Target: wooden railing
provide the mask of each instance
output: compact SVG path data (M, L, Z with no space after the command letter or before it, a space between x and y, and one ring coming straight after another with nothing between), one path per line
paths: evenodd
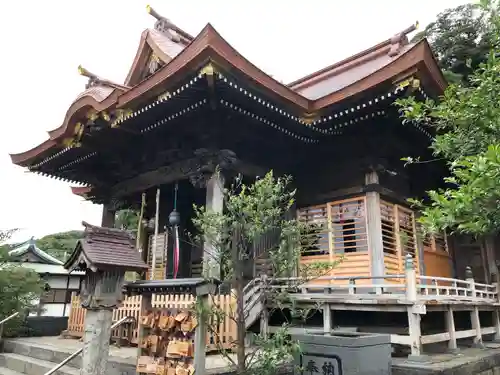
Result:
M422 345L448 341L449 349L457 349L457 339L473 338L474 343L481 345L483 335L494 334L496 339L500 339L499 284L485 284L476 282L473 278L471 268L467 267L465 280L417 275L411 256L407 254L404 274L373 276L320 277L312 282L299 279L276 279L269 286L273 289L288 289L297 303L318 303L325 306L342 304L355 306L364 305L375 305L374 310L386 311L386 306L398 307L398 311L407 311L409 331L405 335L391 334L391 343L410 346L412 355L421 355ZM422 335L420 323L421 316L426 314L427 306L441 305L440 312L444 309L446 332L427 335ZM455 331L454 310L461 311L468 310L472 329ZM479 310L491 313L493 317L491 326L481 327L479 316ZM331 327L331 322L325 320L324 325L326 331Z
M211 303L215 303L218 307L224 311L226 318L221 321L212 333L207 333L207 343L206 347L207 351L213 351L222 348L227 349L231 349L236 338L236 326L234 320L229 317L234 316L235 306L235 298L231 295L219 295L211 297ZM68 321L67 335L74 337L82 337L84 332L85 316L86 310L81 307L79 296L73 294L71 309ZM174 296L170 295L153 295L152 304L154 308L189 309L195 301L194 296L185 294L187 295ZM140 316L141 296L133 296L125 299L120 307L114 310L113 315L113 323L124 317L129 316L134 317L136 321L140 321ZM112 337L126 339L132 344L137 344L138 338L138 330L136 325L129 334L127 327L121 326L112 331Z

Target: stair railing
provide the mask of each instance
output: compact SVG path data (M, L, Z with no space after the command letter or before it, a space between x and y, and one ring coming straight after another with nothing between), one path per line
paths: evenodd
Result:
M64 360L55 366L43 375L50 375L54 373L54 372L58 370L80 354L83 350L83 347L69 356ZM132 320L130 319L135 319L134 317L126 316L114 323L111 327L111 329L115 329L116 328L127 321Z
M19 312L15 312L6 318L1 321L0 322L0 341L1 341L3 334L4 324L11 319L19 315Z

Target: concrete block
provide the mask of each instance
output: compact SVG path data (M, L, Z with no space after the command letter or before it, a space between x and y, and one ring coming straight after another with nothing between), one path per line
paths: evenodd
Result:
M303 368L305 373L317 374L334 375L340 374L345 375L389 375L391 372L391 352L390 335L384 335L348 332L340 332L336 331L330 335L316 334L292 335L293 339L298 340L301 346L302 354L295 360L295 364Z

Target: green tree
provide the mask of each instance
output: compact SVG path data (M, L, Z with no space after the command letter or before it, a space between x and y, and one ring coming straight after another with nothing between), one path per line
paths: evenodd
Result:
M39 248L58 259L63 261L72 253L75 248L76 244L79 240L83 238L83 231L74 230L72 231L62 232L48 235L36 240L36 244Z
M245 268L246 262L254 257L252 244L256 243L261 237L269 233L279 233L279 239L263 251L268 257L273 273L266 283L272 284L279 278L292 276L298 272L302 282L307 281L308 277L318 277L329 271L334 265L327 263L320 263L300 268L299 260L302 249L310 245L307 240L308 235L316 242L317 236L296 219L290 219L287 214L294 203L295 191L288 190L290 177L275 178L270 171L266 176L250 185L244 185L239 178L229 189L224 190L224 212L220 213L200 207L195 207L195 217L193 221L203 240L211 244L215 267L220 267L221 280L230 284L236 299L236 311L228 314L218 308L214 300L211 308L197 306L197 315L208 322L219 322L221 318L231 319L236 323L238 335L234 343L237 358L234 362L226 352L222 351L237 369L238 374L270 375L276 373L277 367L287 361L299 348L298 344L292 341L285 327L270 337L257 336L253 338L258 349L249 354L245 354L245 341L247 334L245 325L244 302ZM286 291L276 291L263 285L268 300L273 300L276 304L291 307L294 303ZM216 334L209 323L209 330Z
M436 20L430 24L413 38L414 41L426 37L431 45L439 65L450 83L456 83L469 84L468 78L482 63L486 62L491 45L492 28L489 22L489 14L479 3L470 3L446 10L438 15Z
M500 177L500 64L499 57L500 26L499 1L483 1L481 5L491 28L490 49L486 62L476 69L470 77L471 85L467 87L455 85L449 86L441 100L437 102L429 100L423 103L411 98L399 101L400 110L405 122L415 122L436 128L437 134L432 143L432 149L435 155L448 161L450 176L445 178L446 187L440 190L428 191L428 201L415 201L422 209L423 216L420 220L429 231L434 232L445 230L462 232L479 235L499 233L500 225L500 190L498 184Z
M15 335L21 327L23 320L34 306L34 302L40 297L44 284L40 279L37 273L33 271L16 264L9 263L8 249L4 247L0 249L0 318L2 319L16 312L20 312L17 317L7 322L4 331L5 335L10 336ZM0 244L9 239L14 231L10 230L0 230Z
M124 230L136 231L138 227L139 214L136 210L130 209L123 209L116 213L115 223L115 227Z

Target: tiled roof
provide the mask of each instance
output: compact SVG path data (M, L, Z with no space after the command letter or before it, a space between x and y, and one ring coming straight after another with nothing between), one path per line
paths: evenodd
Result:
M34 238L31 239L11 250L7 253L11 257L19 257L29 252L33 253L36 256L43 262L47 264L59 265L63 265L63 262L50 255L37 247Z
M89 96L91 97L98 102L101 102L107 98L114 90L114 88L106 86L101 85L97 85L89 88L80 93L76 98L75 101L85 96Z
M70 269L81 268L80 262L85 261L86 267L99 269L122 268L133 271L139 271L146 270L147 266L142 259L135 247L135 239L129 232L117 229L93 226L87 223L82 223L86 227L83 239L79 241L74 251L71 256L64 265L65 268Z

